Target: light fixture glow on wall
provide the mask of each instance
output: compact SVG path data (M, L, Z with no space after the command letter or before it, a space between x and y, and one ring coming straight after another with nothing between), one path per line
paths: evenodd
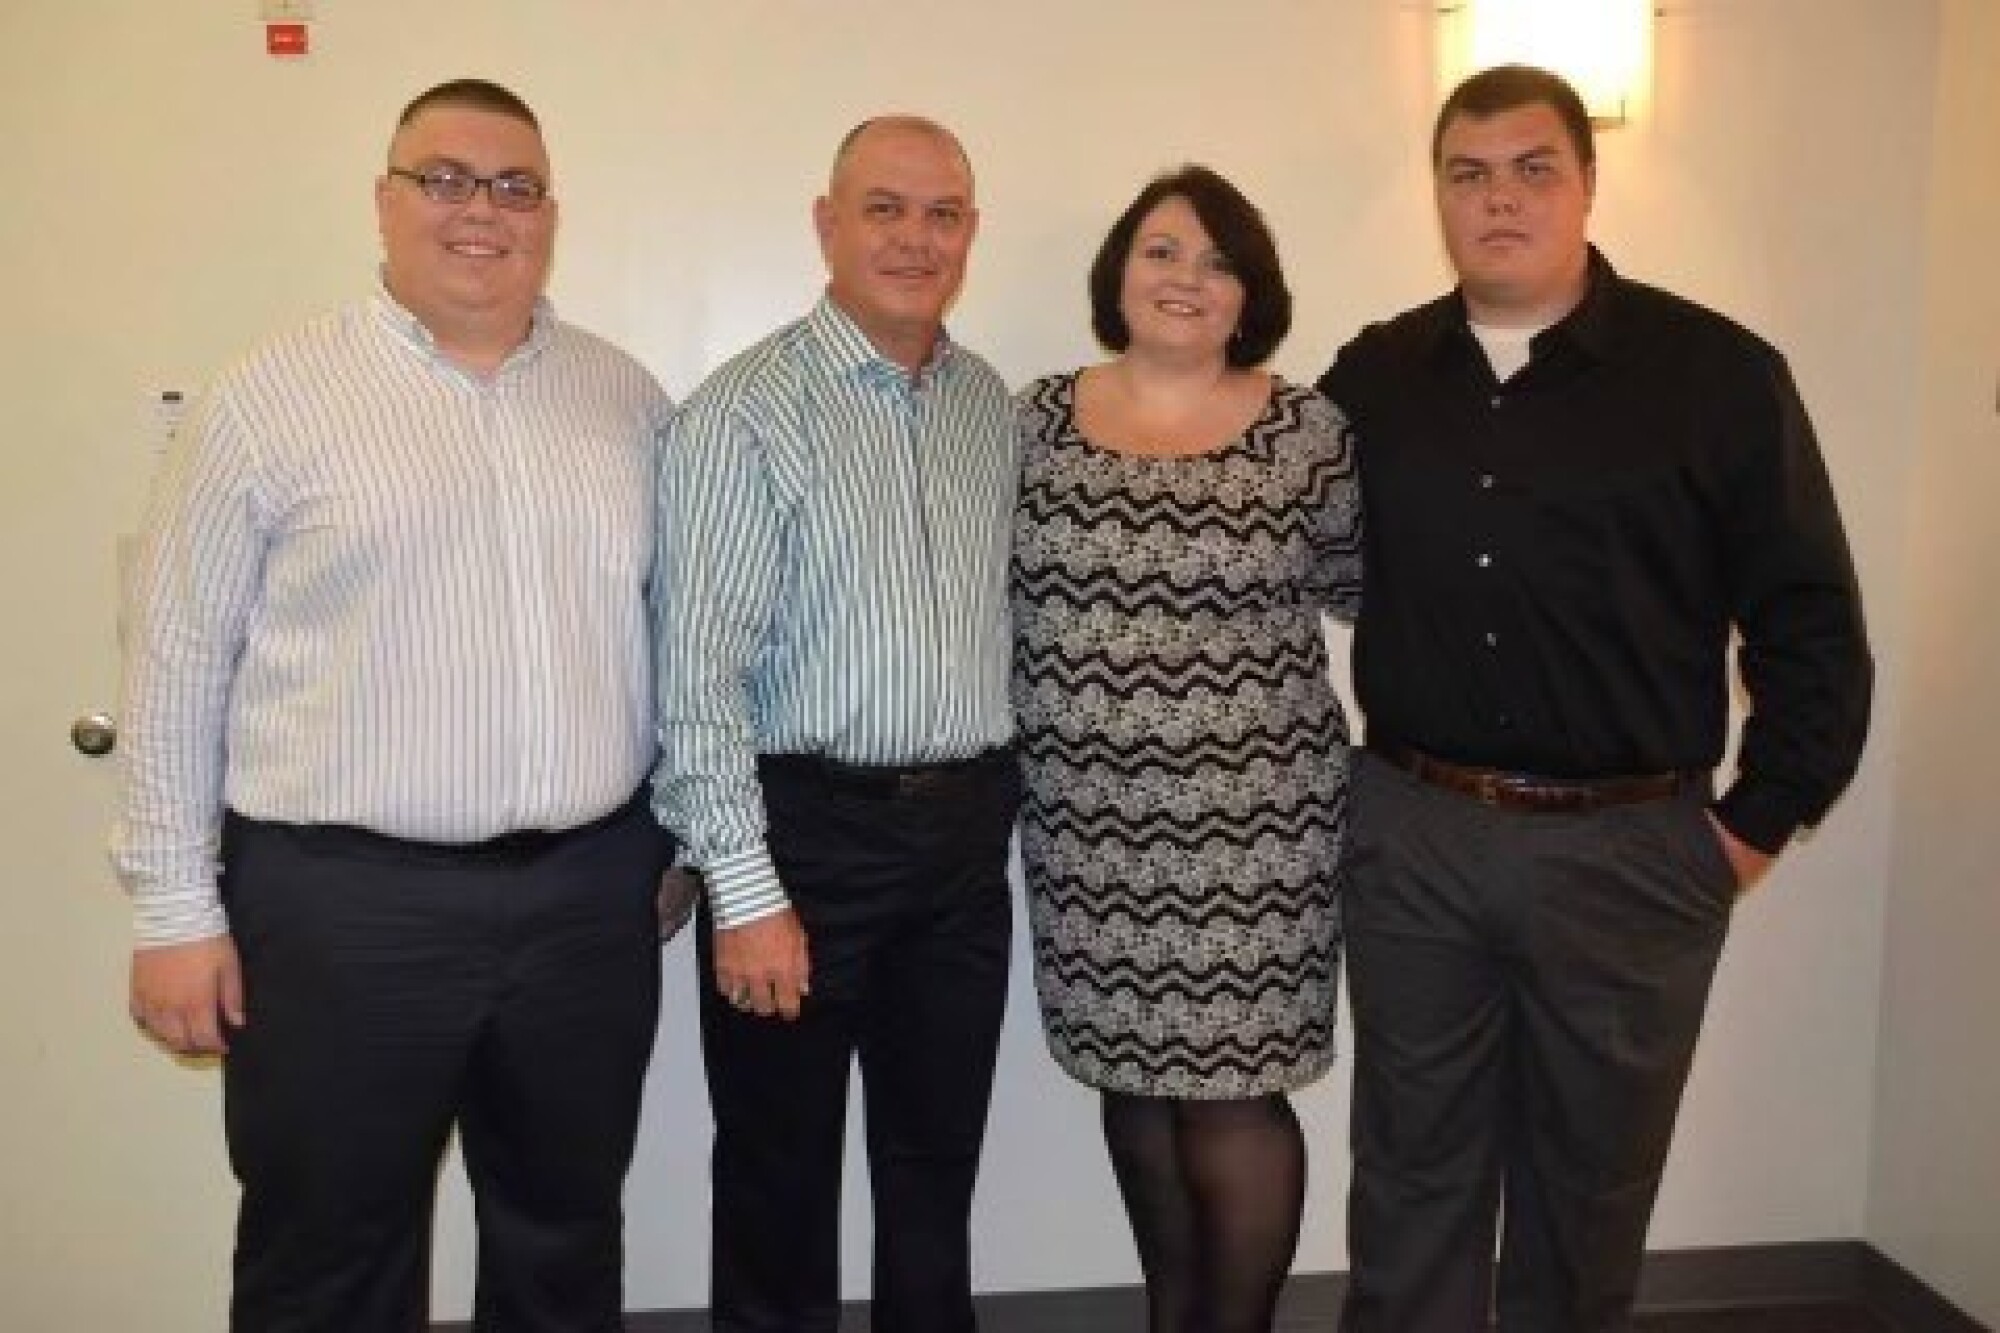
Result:
M1576 87L1599 125L1620 125L1640 110L1649 96L1652 73L1655 0L1450 0L1442 6L1438 37L1439 77L1446 92L1471 72L1503 63L1529 63L1559 73Z

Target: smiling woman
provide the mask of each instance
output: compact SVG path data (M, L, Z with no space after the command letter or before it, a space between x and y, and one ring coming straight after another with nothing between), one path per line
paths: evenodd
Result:
M1048 1047L1061 1067L1099 1094L1104 1135L1146 1279L1152 1329L1236 1333L1267 1331L1298 1238L1305 1183L1305 1141L1286 1093L1317 1080L1331 1064L1337 965L1335 882L1345 803L1345 721L1328 679L1320 611L1353 605L1358 574L1358 508L1346 427L1325 399L1259 370L1289 325L1290 299L1265 222L1236 188L1207 168L1188 167L1150 183L1110 229L1090 275L1094 326L1114 360L1033 383L1022 394L1023 477L1014 555L1015 697L1029 796L1020 831Z

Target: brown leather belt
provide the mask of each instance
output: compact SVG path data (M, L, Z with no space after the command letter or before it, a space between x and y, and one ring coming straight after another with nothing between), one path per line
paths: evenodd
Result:
M1556 778L1455 764L1396 742L1369 739L1367 750L1427 783L1500 808L1545 813L1576 813L1667 798L1694 787L1702 775L1683 771L1590 778Z

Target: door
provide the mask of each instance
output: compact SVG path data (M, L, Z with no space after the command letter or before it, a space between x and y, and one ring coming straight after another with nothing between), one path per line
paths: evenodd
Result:
M6 836L0 842L0 936L11 954L0 968L0 1139L6 1195L0 1213L0 1327L23 1330L197 1330L223 1327L234 1194L219 1134L219 1080L215 1067L172 1061L140 1039L124 1010L130 915L104 852L113 792L113 760L81 756L67 737L73 717L117 707L116 598L119 542L136 527L155 453L147 399L159 389L196 389L198 377L260 330L296 318L337 280L366 270L373 243L363 187L335 209L310 163L288 164L261 128L256 80L222 99L178 52L244 50L249 6L8 5L0 24L0 122L11 127L5 229L5 426L0 428L0 614L8 628L0 703L0 804ZM344 241L291 256L284 229L316 214ZM264 173L258 188L211 189L218 168ZM294 264L285 280L260 280L259 265Z

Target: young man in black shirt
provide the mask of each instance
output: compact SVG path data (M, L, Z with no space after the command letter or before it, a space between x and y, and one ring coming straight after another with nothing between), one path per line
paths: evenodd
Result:
M1650 1214L1732 905L1802 826L1817 822L1854 773L1867 724L1872 669L1848 547L1813 433L1780 353L1722 316L1619 276L1586 239L1596 172L1589 117L1571 87L1544 71L1509 65L1472 76L1445 101L1432 140L1437 206L1459 286L1445 297L1361 332L1320 382L1356 427L1368 534L1355 672L1369 743L1357 766L1345 921L1357 1033L1347 1333L1470 1333L1495 1309L1506 1333L1593 1333L1626 1328ZM1736 776L1718 796L1709 777L1726 749L1730 633L1741 634L1740 674L1750 702Z

